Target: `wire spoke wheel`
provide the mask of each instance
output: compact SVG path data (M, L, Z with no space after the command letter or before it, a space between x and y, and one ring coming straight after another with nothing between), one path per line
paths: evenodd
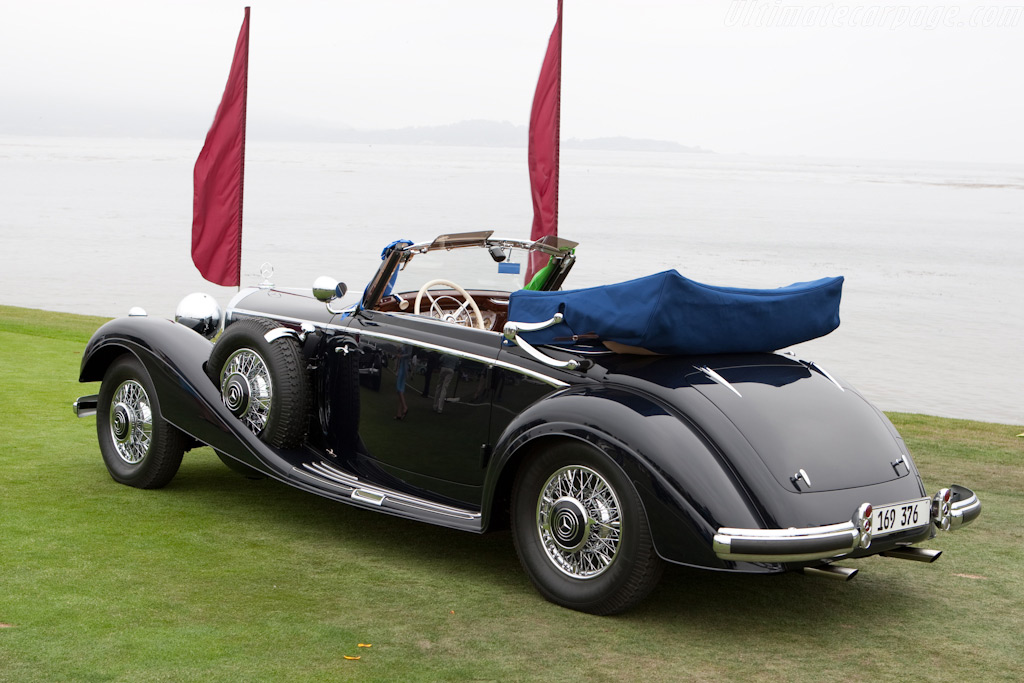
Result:
M215 344L207 364L207 373L219 390L224 405L249 430L266 443L281 448L296 448L303 442L310 419L311 391L309 373L296 335L280 323L264 318L246 318L230 324Z
M614 561L619 551L621 540L620 505L614 491L603 477L592 469L580 466L571 466L560 469L551 475L541 491L537 507L537 527L544 550L555 566L570 577L581 579L590 579L603 573Z
M258 353L248 348L243 348L234 352L224 365L221 375L220 388L225 405L255 433L260 434L266 426L273 404L274 392L272 379L266 363Z
M553 441L527 458L518 471L512 489L510 518L513 538L522 566L539 592L548 600L569 608L595 614L612 614L621 612L638 603L652 590L661 575L662 563L655 551L643 504L630 478L619 464L604 453L584 443L563 440Z
M96 428L100 449L107 470L115 481L139 488L160 488L170 482L178 471L187 443L185 435L162 417L160 396L147 371L137 358L126 353L113 361L105 371L98 398Z
M114 447L118 455L125 463L136 464L142 461L148 453L152 442L153 422L152 408L148 394L139 382L134 380L127 380L120 384L114 393L109 416L110 431Z

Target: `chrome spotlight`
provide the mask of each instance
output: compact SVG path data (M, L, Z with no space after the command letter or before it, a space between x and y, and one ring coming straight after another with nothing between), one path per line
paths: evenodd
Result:
M312 293L316 299L327 304L328 311L336 314L342 312L332 308L331 304L336 300L344 297L347 292L347 288L346 284L328 276L318 276L314 282L312 289Z

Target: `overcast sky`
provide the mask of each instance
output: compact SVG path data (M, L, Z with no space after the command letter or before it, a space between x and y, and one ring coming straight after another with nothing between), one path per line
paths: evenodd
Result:
M731 153L1020 163L1024 156L1022 73L1024 66L1024 0L935 6L768 0L565 0L562 111L562 137L626 136L669 140ZM368 129L445 124L476 118L527 124L535 82L555 16L556 0L252 0L248 135L253 140L322 125ZM0 0L0 133L147 135L203 138L219 101L245 4L239 1Z

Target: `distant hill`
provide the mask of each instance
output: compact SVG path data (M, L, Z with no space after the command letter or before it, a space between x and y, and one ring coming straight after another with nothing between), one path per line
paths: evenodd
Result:
M306 130L302 137L307 140L313 132L318 139L325 141L370 144L428 145L497 147L527 147L528 131L527 126L517 126L505 121L470 120L452 124L436 126L421 126L381 130L336 129ZM709 150L670 141L621 137L607 137L592 139L562 138L563 148L577 149L623 151L644 151L698 153L709 153Z
M470 120L446 125L405 127L400 129L362 130L343 125L304 122L278 117L250 117L248 135L250 141L255 142L262 140L397 145L423 145L526 148L528 140L528 127L504 121ZM101 115L64 117L53 114L63 110L55 106L41 114L25 110L5 111L0 124L0 135L112 136L119 137L173 138L203 140L210 121L185 112L171 112L158 116L142 109L120 108ZM676 152L689 153L711 151L670 141L621 137L582 139L562 137L563 149Z
M562 145L568 148L619 151L646 151L669 152L698 153L712 153L712 151L698 147L686 146L676 142L651 139L639 139L619 136L590 139L581 139L571 138L562 140Z

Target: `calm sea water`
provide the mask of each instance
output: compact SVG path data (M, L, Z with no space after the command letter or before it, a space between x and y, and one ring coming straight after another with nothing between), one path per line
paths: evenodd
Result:
M580 242L579 261L566 286L591 286L674 268L698 282L745 287L774 287L831 275L846 275L840 329L794 350L855 384L882 408L1024 425L1024 166L878 162L688 154L630 153L564 150L560 199L560 234ZM190 262L192 171L199 141L0 138L0 303L53 310L115 316L138 304L152 315L171 317L178 300L190 291L207 291L225 305L234 290L205 283ZM272 262L277 285L309 286L316 275L329 274L360 288L376 267L381 247L397 237L423 241L443 232L493 229L500 235L527 238L532 217L524 149L250 143L247 151L243 282L256 283L261 262Z

